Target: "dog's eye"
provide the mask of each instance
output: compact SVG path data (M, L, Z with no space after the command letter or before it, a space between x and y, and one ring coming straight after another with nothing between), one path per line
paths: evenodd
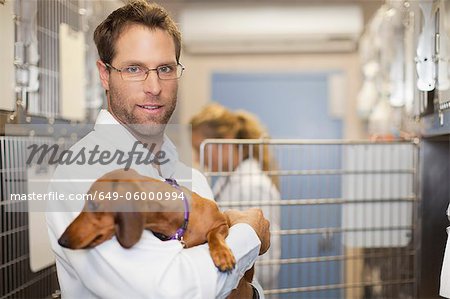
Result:
M90 211L94 211L97 210L98 206L99 206L98 203L92 200L89 200L88 203L88 207Z

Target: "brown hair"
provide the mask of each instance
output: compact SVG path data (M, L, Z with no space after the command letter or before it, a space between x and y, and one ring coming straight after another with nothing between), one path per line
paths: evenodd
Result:
M198 114L191 118L190 122L193 131L201 130L207 138L221 138L244 139L254 139L269 138L267 131L262 125L256 116L244 110L240 110L233 112L215 102L204 107ZM261 146L257 145L251 146L247 145L243 146L243 158L247 159L251 156L262 163L262 170L266 171L275 169L275 163L272 161L267 144ZM273 183L278 187L278 177L270 176ZM252 147L252 153L249 152Z
M95 29L94 36L94 41L97 47L98 53L101 60L106 63L111 63L115 55L115 44L122 31L128 26L132 24L140 24L152 29L162 29L172 36L175 44L176 59L179 63L181 48L181 34L176 25L165 9L157 4L154 3L150 4L144 0L133 0L126 5L121 7L114 11Z

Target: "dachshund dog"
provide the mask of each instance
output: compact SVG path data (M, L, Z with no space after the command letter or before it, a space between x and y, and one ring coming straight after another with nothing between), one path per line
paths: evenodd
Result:
M132 169L128 170L118 169L104 175L94 182L87 193L96 198L92 200L87 200L82 211L67 228L58 241L61 246L72 249L92 248L115 236L122 247L129 248L138 242L144 229L150 230L158 237L163 240L172 239L179 239L185 247L191 247L208 242L210 253L214 263L221 272L231 271L235 265L235 259L225 240L229 231L229 218L221 212L215 202L201 197L197 194L172 182L172 184L148 177L142 176ZM132 197L144 195L154 194L158 195L152 200L136 200ZM254 269L250 269L245 278L251 281ZM161 200L156 199L159 195L172 196L168 201L166 197ZM100 194L104 197L101 201Z

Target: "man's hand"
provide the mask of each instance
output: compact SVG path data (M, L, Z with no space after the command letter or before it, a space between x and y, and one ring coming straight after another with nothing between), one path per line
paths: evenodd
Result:
M270 223L264 216L261 209L256 208L252 208L245 211L229 210L224 212L228 219L230 227L238 223L246 223L250 225L255 231L259 238L261 242L260 255L265 253L269 249L270 245L270 230L269 232Z

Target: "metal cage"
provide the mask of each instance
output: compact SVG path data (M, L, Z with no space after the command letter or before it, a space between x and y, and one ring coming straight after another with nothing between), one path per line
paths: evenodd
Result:
M302 140L252 140L208 139L203 142L200 149L200 165L211 184L221 209L261 207L269 220L279 222L271 224L272 248L256 263L256 273L264 289L266 298L417 298L418 269L420 240L418 207L419 203L418 157L419 147L417 142L369 142ZM280 195L268 196L268 190L274 187L278 189ZM263 275L272 277L272 282L267 282ZM253 161L253 167L246 167L249 161ZM281 254L273 254L278 250Z
M0 230L0 298L50 298L59 288L56 275L56 269L55 265L33 272L30 266L30 253L31 249L30 236L29 213L23 211L27 209L23 207L27 202L15 202L9 200L11 194L27 193L28 180L26 160L27 146L32 143L41 144L48 142L48 138L10 137L0 137L0 182L1 186L0 219L1 223ZM46 230L41 234L47 234ZM11 212L15 210L21 212Z

